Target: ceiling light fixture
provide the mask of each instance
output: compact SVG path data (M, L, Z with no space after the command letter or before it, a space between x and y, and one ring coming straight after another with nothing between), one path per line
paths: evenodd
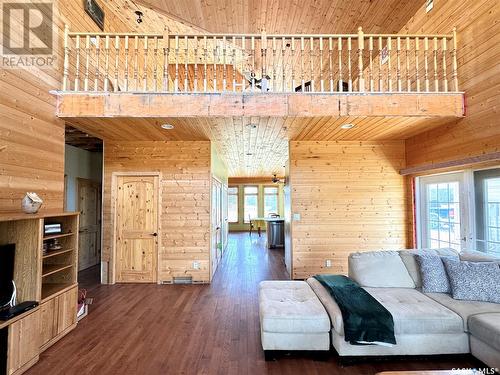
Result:
M344 124L340 127L343 129L351 129L356 125L352 124Z
M250 124L246 124L247 127L251 129L256 129L257 127L257 125L252 123L248 123Z
M247 152L246 154L247 156L251 156L254 154L250 152Z
M170 130L174 128L174 125L170 124L163 124L162 123L161 128L166 130Z

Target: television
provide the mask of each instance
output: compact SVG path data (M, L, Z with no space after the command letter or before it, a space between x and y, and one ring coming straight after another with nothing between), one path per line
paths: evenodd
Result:
M14 273L15 245L16 244L8 244L6 245L0 245L0 309L7 307L11 307L11 305L15 304L15 294Z

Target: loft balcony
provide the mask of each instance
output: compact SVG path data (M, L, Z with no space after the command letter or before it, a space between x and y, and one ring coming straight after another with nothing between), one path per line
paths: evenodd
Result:
M295 116L299 117L340 116L460 117L464 115L463 93L459 91L457 71L457 41L455 31L448 35L412 35L364 34L360 27L357 34L329 35L205 34L174 35L166 31L160 34L103 33L71 32L66 26L63 87L55 93L58 99L57 115L64 118L79 117L154 117Z

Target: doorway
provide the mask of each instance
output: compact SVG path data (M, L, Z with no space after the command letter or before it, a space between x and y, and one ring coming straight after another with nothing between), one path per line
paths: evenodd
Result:
M121 283L157 283L157 271L159 248L159 175L143 174L128 174L126 175L114 175L115 185L115 224L114 228L115 248L115 281Z
M101 241L101 185L97 182L89 179L77 178L77 192L78 210L80 213L79 229L78 270L80 271L95 266L100 263Z

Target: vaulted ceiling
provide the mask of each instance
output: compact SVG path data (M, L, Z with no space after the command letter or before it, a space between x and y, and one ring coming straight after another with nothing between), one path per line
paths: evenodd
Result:
M268 117L246 118L236 117L232 118L190 118L178 119L166 118L72 119L71 124L93 135L106 140L211 140L228 167L230 177L268 176L274 173L282 174L284 164L288 157L288 140L385 140L404 139L451 120L443 119L372 117L368 118L272 118ZM104 3L109 17L113 17L135 32L157 32L167 27L173 32L184 33L258 33L264 27L267 33L354 33L360 25L366 32L379 33L397 33L414 13L424 4L425 0L200 0L114 0ZM135 9L144 12L144 22L138 24L135 20ZM174 125L174 130L164 130L159 127L165 122ZM345 123L355 124L354 128L347 130L340 128Z
M267 33L355 33L358 27L362 25L366 32L397 33L425 2L425 0L184 0L180 1L166 0L137 0L137 2L149 7L186 24L213 33L258 33L264 27Z

